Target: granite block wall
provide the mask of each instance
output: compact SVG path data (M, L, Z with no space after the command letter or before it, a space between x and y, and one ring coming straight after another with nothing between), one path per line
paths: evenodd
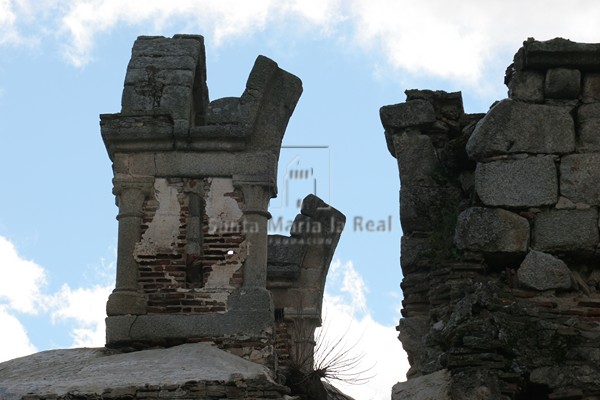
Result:
M460 93L409 90L405 103L382 107L381 116L390 153L397 158L401 181L400 205L402 229L401 256L404 298L399 337L412 365L406 382L394 386L393 399L445 398L450 399L594 399L600 397L600 269L598 199L600 116L600 45L582 44L559 38L544 42L528 39L508 67L505 79L509 97L494 104L486 114L464 114Z

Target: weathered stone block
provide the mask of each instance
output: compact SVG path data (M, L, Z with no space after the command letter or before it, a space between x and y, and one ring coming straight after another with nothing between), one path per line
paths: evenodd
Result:
M557 200L558 190L558 183L555 164L553 156L544 156L540 157L531 157L520 160L505 160L486 163L478 163L475 173L475 186L476 192L484 204L491 206L530 207L555 204Z
M446 369L426 375L413 378L409 381L397 383L392 390L392 400L429 400L433 399L440 400L448 400L452 398L451 395L452 380L450 372Z
M133 57L130 61L128 68L135 69L141 69L146 70L146 68L166 69L181 70L194 70L196 66L196 59L192 56L174 56L170 55L161 57L145 56Z
M594 209L588 209L586 210L558 210L543 212L536 215L534 224L533 239L533 248L540 251L567 251L590 250L594 249L597 245L599 241L598 224L598 212Z
M147 68L143 69L129 69L125 78L125 85L133 85L154 80L165 85L170 85L187 86L188 88L192 88L194 81L194 70L162 70Z
M580 93L581 87L581 75L580 71L576 69L558 68L552 68L547 71L546 75L544 92L547 98L558 99L577 99Z
M569 289L571 286L571 276L570 271L566 264L561 260L549 254L537 251L530 251L520 266L517 272L517 276L519 283L527 287L542 291L552 289Z
M239 98L231 97L227 97L225 98L218 99L209 103L208 110L206 117L206 122L208 125L215 124L239 124L242 122L241 107Z
M418 132L404 132L399 135L394 135L393 140L397 160L402 184L417 185L435 185L433 177L438 167L438 161L434 147L429 136L419 134Z
M506 99L495 105L477 125L466 146L469 157L477 161L493 156L502 154L525 153L551 153L562 154L572 152L575 148L575 132L574 123L567 107L532 104Z
M458 217L454 241L456 246L460 249L476 251L487 253L508 253L517 254L526 252L529 244L529 224L526 219L516 214L503 209L495 208L472 207L462 212Z
M132 112L151 111L156 108L160 107L160 100L165 86L161 84L157 84L156 86L146 85L142 87L129 85L124 87L121 103L123 112Z
M411 354L413 354L423 350L423 340L429 331L430 327L429 317L412 317L410 318L404 318L400 319L398 328L399 332L399 339L401 340L404 350Z
M407 101L420 100L424 100L432 104L438 115L438 119L457 120L464 114L464 110L461 92L448 92L440 90L435 91L429 90L410 89L405 91Z
M599 102L600 100L600 73L587 73L583 75L582 96L582 100L584 103Z
M545 77L542 73L534 71L516 71L507 85L509 89L508 94L511 99L539 103L543 102L544 98L544 81Z
M107 301L106 310L108 317L131 314L136 315L145 313L147 300L143 294L136 292L131 292L122 291L111 293Z
M301 265L308 245L303 241L299 239L280 235L268 235L268 265Z
M600 168L600 153L587 153L585 154L575 154L562 157L560 168L560 186L561 194L574 202L580 202L592 205L600 205Z
M400 319L397 329L400 332L398 337L402 343L402 346L411 361L411 368L407 374L409 376L417 371L420 373L428 367L425 364L431 363L431 351L426 344L426 337L430 330L430 319L426 312L425 316L412 316ZM406 306L410 309L410 304Z
M529 40L524 43L524 55L523 59L525 66L529 69L545 69L557 67L565 67L583 70L597 69L600 64L600 44L582 43L575 42L562 38L557 38L546 41L541 41Z
M170 85L165 87L161 94L160 103L160 107L170 111L174 119L179 119L184 120L187 125L188 123L192 109L192 103L193 99L189 89L184 86L172 86Z
M578 134L580 142L579 147L579 151L600 151L600 103L593 103L591 104L584 104L578 108Z
M286 280L292 281L297 280L300 276L300 266L297 264L275 265L271 264L267 264L267 278L269 281Z
M154 176L155 172L154 154L150 153L138 153L134 154L116 153L113 162L113 171L116 177L120 177L124 178L129 176Z
M158 36L141 36L136 41L132 50L132 57L147 56L153 57L164 56L185 56L189 55L197 57L204 52L204 38L200 35L175 35L172 39Z
M416 231L433 231L439 228L444 218L443 214L450 204L456 205L460 201L461 195L460 190L455 187L429 187L402 185L400 191L400 215L402 228L403 232L408 233Z
M430 252L430 238L426 237L406 235L403 235L401 239L401 245L400 262L403 271L427 266L429 261L425 256Z
M385 129L403 129L411 127L416 128L426 128L435 122L436 116L433 105L427 101L419 99L393 105L384 106L380 108L380 115L381 121Z
M570 393L559 397L554 397L559 399L580 398L594 398L594 396L583 396L582 390L586 390L588 393L592 392L596 393L600 388L600 373L596 365L592 365L584 363L577 365L566 365L563 363L554 365L536 368L531 371L530 377L530 381L534 383L544 385L552 389L559 388L564 392L564 388L571 388ZM558 392L558 390L553 390L553 393Z

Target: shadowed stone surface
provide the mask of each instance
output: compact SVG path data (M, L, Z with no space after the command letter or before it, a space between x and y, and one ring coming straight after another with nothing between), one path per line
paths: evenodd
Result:
M438 167L438 160L430 137L420 134L416 131L412 131L393 136L393 142L399 169L402 173L402 184L434 185L433 175Z
M458 248L489 253L524 253L527 249L529 241L529 224L526 219L514 213L501 209L493 208L472 207L461 213L458 217L455 236L455 243Z
M455 204L460 200L461 195L460 190L454 187L427 187L402 185L400 192L400 206L401 224L403 232L408 233L416 231L432 231L436 229L443 217L444 204L450 203Z
M394 105L385 106L380 109L380 116L383 126L387 129L401 129L411 127L417 128L426 127L434 123L436 119L435 110L430 102L418 99Z
M568 384L574 385L570 391L563 391L564 394L563 399L576 398L582 398L584 391L591 392L596 392L600 391L600 377L596 369L590 365L574 365L561 367L556 366L536 368L531 373L531 381L539 384L546 385L551 388L561 388ZM591 352L596 349L590 349Z
M562 157L560 169L560 180L561 194L574 202L580 202L592 205L600 205L600 153L589 153L587 154L574 154Z
M553 156L545 156L541 157L531 157L521 160L498 161L486 163L478 163L475 173L475 187L477 194L485 205L492 206L525 207L531 207L554 204L557 200L558 188L556 169Z
M427 260L423 257L423 254L429 251L429 238L426 237L403 235L401 239L401 245L400 260L402 269L406 270L427 265Z
M481 160L485 158L503 154L525 153L560 154L569 153L575 149L575 136L574 123L567 107L552 106L536 104L530 104L507 99L496 104L477 125L466 146L467 153L473 160Z
M589 73L584 75L583 80L582 97L582 101L585 103L597 102L600 101L600 73Z
M544 74L533 71L516 71L511 77L507 85L509 89L509 95L512 99L538 103L544 102Z
M571 276L570 271L566 264L561 260L549 254L537 251L530 251L520 266L517 272L519 283L527 287L542 291L552 289L569 289L571 286Z
M544 91L547 98L560 99L576 99L579 95L581 88L581 75L580 70L563 68L554 68L548 70L546 74L545 85Z
M600 151L600 103L584 104L578 108L577 115L579 127L578 132L580 141L579 146L579 151L589 151L596 152Z
M594 43L578 43L562 38L557 38L546 41L537 41L532 38L524 42L523 48L519 50L515 62L518 68L541 69L546 69L558 67L569 68L575 68L586 71L600 71L600 44Z
M538 213L535 218L533 235L534 239L533 246L536 250L545 251L561 250L565 251L590 250L594 249L598 243L599 239L598 230L598 212L594 209L586 210L558 210Z

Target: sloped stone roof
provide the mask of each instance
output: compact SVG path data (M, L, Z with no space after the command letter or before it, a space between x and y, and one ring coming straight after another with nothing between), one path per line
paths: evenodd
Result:
M117 354L110 354L105 348L85 348L50 350L0 363L0 398L4 400L21 399L23 395L30 393L39 394L53 393L59 397L73 392L102 394L105 390L132 387L142 387L149 384L157 386L180 385L192 381L226 381L256 379L272 382L267 368L231 354L205 343L182 345L165 349L156 349Z

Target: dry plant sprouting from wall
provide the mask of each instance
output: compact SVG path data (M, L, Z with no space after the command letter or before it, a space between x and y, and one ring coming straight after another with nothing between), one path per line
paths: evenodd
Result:
M359 385L367 383L373 376L371 373L375 365L364 366L363 363L366 353L357 350L357 346L362 336L354 341L347 340L347 334L351 328L350 324L341 336L330 335L329 322L327 320L323 327L317 329L315 339L316 344L314 354L314 361L313 365L314 373L320 377L328 381L341 381L347 383Z
M294 384L299 384L315 378L323 379L329 382L336 381L359 385L366 383L374 376L370 373L376 365L362 366L366 353L357 350L357 345L360 340L350 341L347 336L353 326L349 325L342 335L331 334L330 321L325 321L323 326L314 330L314 322L301 319L296 319L293 325L292 342L293 348L290 363L291 375L296 377Z

